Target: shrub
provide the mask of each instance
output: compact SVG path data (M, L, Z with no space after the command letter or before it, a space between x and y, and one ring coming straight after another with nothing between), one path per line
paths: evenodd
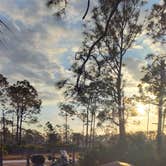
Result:
M39 165L44 164L45 160L44 156L42 155L32 155L31 158L32 163L36 165Z
M104 143L96 146L92 149L84 153L83 154L81 159L80 160L80 165L83 166L97 166L102 164L105 163L119 160L120 161L127 162L137 166L157 166L166 165L166 160L164 155L163 156L159 155L158 154L156 150L156 144L153 140L148 140L144 134L145 133L138 132L140 133L131 134L127 136L126 144L123 148L119 143L114 144L110 143L111 144ZM166 148L163 152L163 154L165 154L166 152Z

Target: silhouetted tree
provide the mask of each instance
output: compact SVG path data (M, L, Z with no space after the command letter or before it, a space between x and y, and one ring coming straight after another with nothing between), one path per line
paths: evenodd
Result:
M124 56L133 43L136 37L141 31L142 25L138 24L141 7L144 3L140 0L130 0L132 1L123 0L119 5L115 12L114 16L111 18L111 22L107 26L107 33L105 34L105 26L109 17L109 13L111 12L110 6L112 6L113 1L106 0L104 1L99 1L100 6L94 9L92 18L94 22L90 22L91 28L84 32L85 38L82 49L76 56L76 60L78 61L78 66L77 71L78 75L77 79L77 83L79 82L81 88L82 84L87 84L95 78L101 75L101 70L106 70L107 66L109 67L109 71L112 75L112 92L113 96L112 97L115 103L118 112L119 120L119 124L120 140L125 140L125 121L124 98L124 93L123 89L124 85L123 83L122 72L123 62ZM99 38L100 34L104 34L106 35L95 45L89 55L89 51L91 48L91 43ZM95 65L98 70L95 76L91 71L91 67Z
M148 84L148 91L157 97L155 98L157 107L158 107L158 122L157 137L157 141L158 151L161 152L162 144L162 126L164 125L163 122L163 112L164 114L163 108L166 101L166 69L165 56L160 56L154 55L150 54L152 55L148 55L146 58L148 61L147 65L143 68L143 70L145 73L145 74L142 80L144 83Z
M47 4L46 2L47 7L56 7L57 9L57 10L54 14L55 16L60 17L66 13L65 10L69 2L70 4L70 1L68 0L47 0ZM92 1L95 1L93 0L87 0L87 6L82 18L83 19L85 19L89 11L90 7ZM115 9L116 11L116 9L118 5L121 1L122 0L117 0L116 2L115 0L115 5L109 7L112 7L114 11ZM109 19L108 21L110 21Z
M62 103L59 105L60 111L60 116L64 117L65 119L65 126L64 124L65 128L65 142L66 144L69 143L68 140L68 131L69 133L68 129L69 131L68 117L73 117L71 116L75 115L75 113L73 105L68 103Z
M40 144L44 144L45 143L45 139L43 135L38 131L36 130L28 129L24 131L24 136L23 134L22 142L24 142L26 144L37 144L35 145Z
M22 123L26 120L32 120L35 116L37 119L36 115L40 113L41 100L39 99L38 94L36 90L28 81L24 80L25 81L17 81L17 83L10 86L9 89L9 94L11 98L12 103L11 103L13 108L15 109L16 121L16 142L19 144L21 144L22 128Z
M45 129L47 136L46 134L47 138L47 143L52 145L56 145L56 144L61 142L60 133L58 133L55 126L54 127L52 123L48 121L45 125Z
M149 22L147 27L148 33L154 40L155 41L160 42L164 44L166 44L166 20L165 22L166 14L166 0L162 0L164 1L159 4L154 4L151 12L149 17L148 18Z
M3 143L6 144L6 119L7 121L6 116L6 112L9 110L7 110L8 94L8 86L9 84L6 77L4 77L1 73L0 76L0 106L2 113L1 121L3 133Z

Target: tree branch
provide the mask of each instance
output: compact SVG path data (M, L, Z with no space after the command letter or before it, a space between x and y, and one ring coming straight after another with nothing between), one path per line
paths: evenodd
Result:
M80 69L80 73L78 75L76 83L76 88L79 88L79 84L81 76L83 72L84 69L85 71L85 66L91 56L91 53L94 48L107 34L108 29L110 21L111 21L111 19L116 11L120 2L121 2L121 0L117 0L114 6L112 11L111 11L107 21L106 24L104 32L92 45L89 49L87 56L85 60L82 64Z
M88 12L90 7L90 0L88 0L87 7L85 13L82 18L84 20L87 15Z

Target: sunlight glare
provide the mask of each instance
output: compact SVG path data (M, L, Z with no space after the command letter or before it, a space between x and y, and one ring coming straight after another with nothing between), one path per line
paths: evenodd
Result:
M138 103L136 107L139 114L144 115L145 113L145 105L141 104L143 103Z

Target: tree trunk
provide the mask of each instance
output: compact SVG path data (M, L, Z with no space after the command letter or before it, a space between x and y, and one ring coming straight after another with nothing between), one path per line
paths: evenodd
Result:
M120 136L119 139L120 143L121 143L125 142L126 138L125 127L124 110L123 100L122 91L122 63L123 57L121 54L120 58L120 62L118 76L117 84L118 96L118 107L119 123L119 132Z
M23 111L21 111L20 121L19 128L19 136L18 145L21 145L22 141L22 129L23 115Z
M157 148L159 153L161 153L162 147L162 128L163 126L161 125L165 125L163 123L163 113L162 115L163 104L164 100L163 102L163 95L165 87L164 85L165 79L165 61L163 60L161 60L161 64L160 77L160 83L161 81L160 89L160 93L158 97L159 98L158 111L158 123L157 138Z
M125 142L126 137L125 130L125 125L124 121L122 117L122 115L119 110L120 115L119 116L119 126L120 138L120 142Z
M89 105L88 105L86 119L86 132L85 145L86 149L88 147L88 143L89 133L88 135L89 131Z
M82 136L83 134L83 139L82 142L83 140L82 144L83 142L83 147L85 147L85 136L84 138L85 134L85 118L83 118L83 124L82 128L83 126L83 131Z
M5 117L5 113L3 109L2 112L2 122L3 128L2 126L3 132L3 143L6 144L6 128Z
M90 131L89 142L89 146L93 145L92 144L92 140L93 126L93 113L91 111L91 115L90 126Z
M149 118L150 108L147 112L147 137L149 137Z
M162 144L162 108L163 100L161 96L159 100L158 115L158 122L157 137L157 147L159 154L161 152Z
M12 119L12 143L14 143L14 114L13 112Z
M126 139L125 126L124 111L124 105L122 104L122 100L120 100L119 105L120 105L119 110L119 127L120 139L120 143L125 143ZM121 97L122 99L122 96Z
M19 109L17 109L16 115L17 113L16 117L17 115L16 124L16 142L18 145L19 139L19 120L20 122L19 113Z
M83 118L82 125L82 133L84 137L84 129L85 123L84 125L85 121Z
M1 141L0 148L0 166L3 166L3 156L2 147L2 143ZM2 142L2 137L1 140Z
M95 139L95 132L96 120L96 115L94 111L94 115L93 126L93 142L92 143L94 147Z
M66 122L65 127L65 141L67 145L68 142L68 116L66 112L65 119L65 124Z
M162 131L164 134L165 124L166 113L166 109L163 114L163 122L162 127Z

